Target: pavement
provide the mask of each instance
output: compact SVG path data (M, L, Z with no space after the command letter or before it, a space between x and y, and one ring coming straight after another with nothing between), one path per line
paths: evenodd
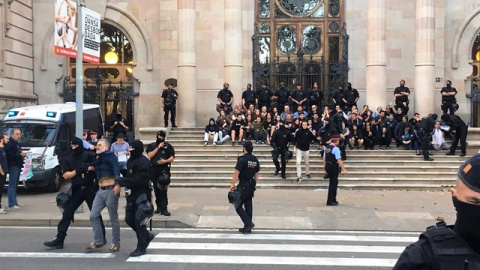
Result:
M255 192L253 216L257 229L325 230L380 231L398 231L415 232L422 231L428 226L435 224L438 220L443 219L449 224L455 222L455 210L448 190L438 191L366 190L339 190L337 198L340 204L336 206L326 206L327 189L312 190L260 189ZM243 225L234 208L227 200L227 189L187 188L170 188L169 193L169 211L173 214L169 217L157 215L152 219L154 228L214 228L225 229L242 227ZM0 226L56 226L62 216L55 203L56 193L45 193L19 189L18 201L25 206L19 210L11 210L5 215L0 215ZM84 203L84 212L75 214L75 221L72 226L90 227L88 207ZM119 210L119 217L124 227L125 197L121 194ZM109 225L107 210L102 213L105 223ZM7 195L3 194L3 205L7 204Z

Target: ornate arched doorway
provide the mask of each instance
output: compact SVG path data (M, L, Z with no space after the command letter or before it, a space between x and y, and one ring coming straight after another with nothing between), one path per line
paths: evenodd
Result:
M274 90L278 87L280 82L285 82L290 88L297 83L302 83L304 89L312 87L313 82L317 82L322 90L326 92L345 84L348 79L348 36L346 32L344 20L344 0L256 0L255 21L255 34L253 38L253 76L257 87L263 82L268 82Z
M135 126L134 119L134 106L133 97L135 96L133 70L133 47L127 36L115 26L103 22L101 26L100 65L83 62L84 88L84 103L99 104L102 110L107 130L115 119L117 112L121 111L127 122L130 132L127 132L127 136L132 139L134 135ZM65 77L63 94L64 102L75 101L76 58L69 59L67 76Z
M471 118L470 122L471 126L476 127L480 127L480 34L477 34L472 49L471 55L472 65L473 69L471 77L472 84L471 85L471 92L470 96L472 104L471 105Z

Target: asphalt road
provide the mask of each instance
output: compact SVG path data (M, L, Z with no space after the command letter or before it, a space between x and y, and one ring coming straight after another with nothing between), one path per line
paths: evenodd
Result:
M30 227L0 227L0 270L57 269L155 269L159 268L179 270L200 269L264 269L268 270L307 269L330 269L334 270L349 269L391 269L399 255L407 244L416 240L419 235L415 233L391 232L337 232L315 231L265 231L255 230L252 234L244 235L231 230L167 229L154 231L156 237L149 246L147 255L134 258L129 258L129 253L135 249L136 240L132 230L121 229L121 250L113 255L102 250L85 254L84 249L92 239L92 231L88 228L70 228L63 250L50 250L42 245L44 241L52 239L56 232L54 228ZM107 230L107 240L111 244L111 233Z

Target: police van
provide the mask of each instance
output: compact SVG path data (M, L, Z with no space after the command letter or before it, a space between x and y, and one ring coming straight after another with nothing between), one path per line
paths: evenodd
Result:
M62 173L59 164L58 155L62 153L68 153L71 149L70 145L71 139L75 136L76 108L76 103L69 102L62 104L53 104L41 105L10 109L0 124L0 131L6 134L10 137L13 130L18 129L21 131L21 137L19 143L23 150L32 154L32 168L33 176L25 180L20 180L19 185L25 188L38 188L43 187L52 192L58 191L62 180ZM83 105L84 130L97 131L98 138L102 138L104 131L104 124L99 105L87 104Z

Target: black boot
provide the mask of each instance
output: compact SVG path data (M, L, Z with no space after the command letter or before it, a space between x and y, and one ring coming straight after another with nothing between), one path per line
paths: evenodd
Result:
M64 240L56 238L51 241L44 242L44 246L50 247L56 249L63 249Z
M141 256L146 254L146 250L145 249L141 249L137 248L136 250L130 253L131 258L132 257L136 257Z

